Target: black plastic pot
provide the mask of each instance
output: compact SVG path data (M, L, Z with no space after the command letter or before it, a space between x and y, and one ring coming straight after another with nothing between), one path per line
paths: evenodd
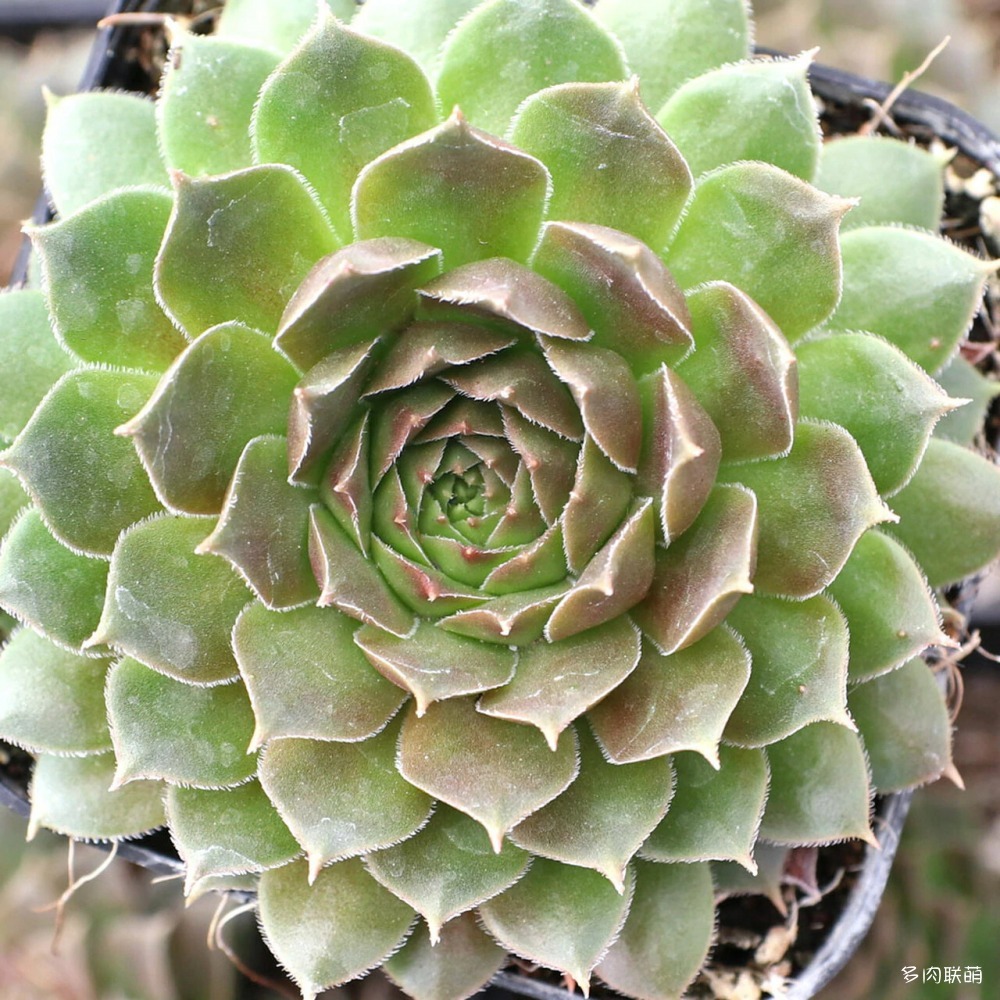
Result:
M862 866L838 919L811 960L799 973L785 996L787 1000L809 1000L843 969L867 933L880 904L911 801L911 792L886 796L878 802L875 830L881 849L866 847ZM942 139L1000 178L1000 140L974 118L944 100L909 90L894 103L891 115L896 122ZM80 88L146 89L147 81L138 80L136 68L120 56L137 41L137 27L118 26L100 31ZM867 101L884 102L892 87L825 66L813 66L809 72L813 89L823 99L836 107L861 110ZM184 869L167 835L162 832L119 845L118 854L158 875L174 875ZM491 996L507 992L540 1000L567 1000L572 995L562 988L528 975L506 971L496 974L489 987ZM0 769L0 803L27 817L29 813L26 755L14 750L14 765ZM109 12L148 10L166 5L155 0L114 0L108 4ZM14 284L24 283L30 248L25 244L15 271ZM47 222L52 215L43 195L35 214L35 222Z

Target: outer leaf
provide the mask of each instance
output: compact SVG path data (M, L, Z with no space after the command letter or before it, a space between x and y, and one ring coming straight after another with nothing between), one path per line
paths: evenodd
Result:
M196 884L206 877L264 871L285 864L300 853L300 847L281 819L257 781L252 781L238 787L219 791L170 786L166 798L166 808L172 838L185 864L185 893L189 894Z
M655 571L647 595L634 609L634 619L664 654L672 653L696 642L721 624L742 595L753 592L752 580L757 556L758 503L753 493L745 488L720 486L713 491L695 523L665 550L657 549Z
M933 427L941 415L961 404L948 398L924 371L884 340L863 334L834 334L800 344L796 352L798 358L802 416L834 421L849 431L861 449L878 490L883 495L892 495L904 485L919 463Z
M458 110L444 124L387 152L364 168L358 178L352 196L352 217L357 240L385 236L403 236L442 248L446 268L499 255L524 262L534 249L542 220L549 183L549 173L539 161L469 125Z
M841 242L844 271L843 296L829 324L838 330L864 330L881 335L900 348L910 358L931 373L943 367L954 354L980 306L984 282L994 267L932 234L892 227L867 227L845 234Z
M845 230L877 225L898 224L915 226L937 233L943 209L944 195L943 159L914 144L871 135L842 137L824 144L815 181L817 187L831 194L858 199L860 204L845 219Z
M668 813L642 846L640 856L659 862L689 862L715 860L734 860L755 874L758 869L753 859L754 843L767 796L769 773L764 751L723 746L719 751L719 768L715 769L706 761L691 753L679 753L672 758L677 780L677 789Z
M563 791L578 774L575 733L571 730L560 738L555 753L547 747L540 734L531 728L478 714L471 699L451 699L431 705L422 718L412 710L405 720L399 747L398 768L407 781L479 821L486 828L495 851L500 852L506 831Z
M17 516L30 502L29 498L20 485L15 475L5 468L0 467L0 536L5 535Z
M403 49L417 59L429 76L434 77L440 64L442 46L447 36L460 18L474 8L481 0L407 0L401 3L397 0L368 0L358 9L351 26Z
M909 549L925 572L932 587L940 587L968 576L992 561L1000 548L1000 470L986 459L950 442L932 439L919 468L907 486L893 498L893 506L899 516L899 524L886 525L885 530Z
M380 734L359 743L339 743L292 739L273 740L263 754L260 769L260 781L283 819L307 853L311 883L328 862L364 854L405 840L425 824L432 810L432 799L403 779L394 766L399 723L394 721Z
M745 648L731 631L724 627L716 629L699 642L667 658L647 642L640 663L634 672L606 698L589 711L588 717L605 752L612 761L621 764L659 757L681 750L691 750L699 753L714 766L718 765L718 748L723 729L747 684L750 673L750 658Z
M640 639L635 627L624 616L560 641L535 643L520 650L515 678L506 686L483 695L478 704L479 711L498 718L531 723L539 728L552 750L556 750L560 735L572 721L621 683L635 667L639 659Z
M37 406L54 382L73 366L52 335L45 301L40 291L18 290L0 296L0 324L5 332L0 344L0 370L11 371L17 366L18 377L6 379L0 402L0 440L12 441L28 421Z
M250 135L251 116L261 87L279 60L273 51L226 38L184 33L174 39L172 56L168 61L156 107L160 144L168 167L194 176L223 173L248 167L253 163Z
M703 963L714 936L714 906L711 874L708 865L665 865L636 862L635 867L635 892L628 918L620 935L597 968L597 976L615 989L643 1000L677 1000Z
M748 687L731 717L725 731L726 740L742 746L763 746L785 738L808 724L825 720L854 729L845 708L849 635L846 622L836 606L828 599L821 596L798 602L753 596L745 598L726 619L742 636L751 654L753 666Z
M460 105L478 127L502 136L520 102L536 92L559 83L620 80L628 73L617 40L604 31L580 5L569 0L489 0L463 19L449 36L443 52L437 84L438 96L444 109Z
M116 840L138 836L162 825L165 821L162 799L163 787L161 782L137 781L114 791L110 790L115 770L115 757L111 752L87 757L58 757L42 754L35 763L30 794L31 808L28 831L29 840L41 828L47 828L67 836L97 840Z
M247 443L228 489L222 515L214 530L199 546L197 551L224 556L247 581L266 607L273 609L286 609L315 600L319 592L308 557L309 506L316 498L316 491L290 484L287 479L287 440L283 437L255 437Z
M351 859L325 868L312 885L307 879L307 863L299 862L266 872L260 877L259 910L261 930L268 945L302 990L303 996L311 1000L322 990L360 976L383 961L404 939L413 917L413 911L372 879L358 859Z
M637 78L629 82L604 84L568 83L542 91L527 99L518 112L510 132L511 141L546 164L552 174L553 192L547 214L550 219L599 224L629 233L657 251L666 245L690 192L692 180L688 166L672 141L652 118L639 98Z
M46 187L60 215L68 215L103 195L123 186L153 184L167 187L168 179L158 148L154 103L135 94L90 92L50 101L42 143L42 168Z
M37 505L48 527L59 540L75 550L94 555L109 556L121 531L159 508L146 476L130 443L116 438L112 431L146 399L156 380L152 376L103 370L87 370L69 373L54 385L10 448L0 456L0 464L16 473Z
M269 332L275 330L285 304L315 261L334 250L338 239L318 202L297 172L283 165L264 165L214 177L191 179L182 174L175 175L176 204L153 272L157 295L165 310L183 330L195 337L215 324L236 320Z
M848 623L850 634L849 680L857 682L866 680L886 672L943 639L939 618L940 612L921 571L902 546L878 531L868 531L858 542L840 574L829 586L828 592L838 603Z
M569 788L549 804L520 823L510 834L512 841L536 855L595 870L606 876L620 893L625 892L626 866L645 839L665 814L674 791L673 770L667 757L624 766L606 761L596 741L588 734L581 738L581 773Z
M419 926L400 951L388 959L384 967L388 976L414 1000L462 1000L481 990L506 961L506 952L481 930L473 915L467 913L446 925L439 941L432 940L427 930Z
M448 922L508 888L522 876L529 864L529 855L507 839L499 853L495 853L482 826L464 814L438 802L431 820L417 834L397 845L367 856L365 861L369 871L378 881L422 915L426 921L431 941L436 943Z
M271 0L228 0L219 17L216 28L217 35L272 48L282 53L291 51L314 22L317 14L317 3L312 0L293 0L277 5ZM336 16L348 21L357 7L353 0L326 0L326 5Z
M56 334L64 345L82 361L135 367L155 371L164 369L186 344L182 335L175 329L154 298L151 280L154 262L173 203L166 191L130 189L110 194L59 223L31 230L34 248L38 252Z
M231 787L249 779L256 771L256 758L246 752L253 729L253 713L244 688L240 684L201 688L163 675L128 657L114 665L108 676L107 703L117 763L113 788L139 778L161 778L171 783L206 788Z
M808 184L778 168L762 163L739 163L718 169L700 179L665 260L685 288L705 281L720 280L733 282L765 311L791 341L831 316L840 296L841 266L837 236L840 220L851 204L818 192Z
M860 739L857 734L842 726L827 722L818 722L769 747L767 751L772 777L770 793L760 832L762 837L780 844L809 845L858 838L874 844L869 822L870 798L868 770Z
M103 606L108 570L107 562L74 553L55 540L43 523L37 510L30 509L13 525L0 550L0 606L57 644L78 652L98 623Z
M105 605L98 629L86 645L107 644L168 676L193 684L222 684L236 677L237 669L230 645L230 635L235 619L248 598L243 583L223 561L194 554L207 528L205 521L162 516L135 526L121 537L112 557Z
M680 0L602 0L596 10L596 17L620 38L625 48L630 68L640 76L645 104L656 109L685 81L724 64L747 58L750 54L749 6L743 0Z
M721 481L741 483L756 493L759 503L759 542L754 586L761 592L804 599L817 593L837 576L858 538L871 526L893 518L891 511L881 501L858 446L846 431L836 425L801 422L796 429L795 443L788 456L772 461L722 468Z
M233 648L254 709L256 726L250 746L255 749L274 737L300 737L309 739L346 741L366 739L382 729L404 700L404 694L373 670L352 639L357 623L332 608L307 607L284 613L272 612L255 602L244 608L233 629Z
M291 365L271 348L265 336L238 323L225 323L204 333L170 366L141 410L115 432L131 438L159 496L170 509L191 514L215 514L221 510L228 487L248 439L261 434L282 433L286 420L288 401L297 377ZM215 428L212 434L205 434L205 427Z
M350 232L349 206L351 189L361 167L390 148L438 123L431 86L414 61L400 50L350 30L321 8L322 14L311 32L263 85L254 113L251 131L256 162L287 163L304 174L329 212L337 230L345 235Z
M817 113L807 79L811 53L792 60L750 61L726 66L690 80L671 96L655 118L679 147L695 176L736 161L752 160L770 163L804 180L811 182L819 160L821 144Z
M935 425L934 435L967 446L972 444L981 430L990 404L1000 393L1000 383L987 379L973 366L960 355L956 355L948 365L936 375L936 380L946 393L956 399L968 399L968 403L948 413Z
M936 780L951 766L951 721L935 675L921 659L915 658L893 672L856 686L849 697L850 710L856 721L870 762L873 786L881 794L898 791Z
M414 696L418 716L423 715L431 701L475 693L507 684L514 675L516 658L513 652L451 634L436 628L428 622L420 622L415 632L403 639L371 626L364 626L356 632L354 640L377 671Z
M754 853L757 872L754 876L744 867L736 862L720 862L710 865L717 901L740 896L761 896L767 898L779 913L786 915L788 909L782 890L785 866L790 853L790 848L758 840Z
M0 738L36 753L70 754L79 756L105 752L112 747L104 709L104 682L108 664L106 660L86 659L58 648L26 628L15 632L0 653Z
M480 915L488 931L508 949L529 960L568 974L587 991L592 968L600 961L619 932L628 912L633 890L631 871L623 893L616 891L604 877L593 871L541 858L535 860L526 876L508 891L481 906Z

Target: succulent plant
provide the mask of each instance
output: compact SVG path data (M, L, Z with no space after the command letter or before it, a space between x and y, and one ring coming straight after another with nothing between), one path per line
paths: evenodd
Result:
M0 604L18 620L0 657L0 737L35 753L30 826L95 840L126 839L166 824L186 867L186 891L255 885L264 937L307 997L380 966L417 1000L460 1000L486 983L510 953L644 1000L680 996L703 964L714 934L713 861L755 869L756 844L807 845L869 839L872 794L925 783L950 769L950 719L922 651L945 640L934 591L983 567L1000 547L1000 474L969 447L995 388L958 354L993 266L939 238L942 158L897 141L857 138L822 146L807 78L809 57L750 62L744 0L601 0L592 11L571 0L379 0L267 4L230 0L212 37L175 30L159 99L101 91L52 100L42 151L56 222L32 229L40 286L0 296L2 500L9 526L0 554ZM974 398L969 418L937 421L959 405L932 376Z

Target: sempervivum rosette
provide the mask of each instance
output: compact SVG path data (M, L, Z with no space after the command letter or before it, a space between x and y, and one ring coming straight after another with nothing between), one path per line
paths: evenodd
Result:
M997 472L966 447L976 428L942 423L957 443L930 434L955 402L927 372L972 389L975 424L992 389L957 355L990 267L931 234L940 210L940 164L919 150L888 142L842 143L822 159L804 59L716 66L747 56L747 16L740 0L704 2L600 2L594 16L571 0L422 3L368 0L349 28L325 8L299 43L313 4L291 4L262 40L259 4L231 2L214 38L178 32L159 101L99 92L53 103L45 139L45 173L60 219L33 232L43 287L4 296L3 488L12 521L0 554L0 603L20 621L0 658L0 736L35 752L31 825L91 839L129 838L166 822L187 868L187 890L256 885L263 934L307 995L380 966L419 1000L457 1000L479 988L512 952L588 983L591 973L632 997L677 997L702 965L714 933L713 861L756 869L755 844L808 845L870 837L870 795L931 780L950 768L948 714L920 652L943 639L932 590L984 566L1000 543ZM908 179L883 192L878 176L899 159Z

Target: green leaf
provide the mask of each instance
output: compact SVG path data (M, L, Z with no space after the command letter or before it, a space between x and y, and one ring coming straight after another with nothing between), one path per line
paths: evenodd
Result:
M276 330L285 304L315 262L338 247L337 237L319 202L298 173L286 165L260 165L220 176L197 179L175 174L176 203L155 265L154 280L158 300L177 325L194 337L216 324L235 320L270 333Z
M761 896L767 898L779 913L787 916L787 907L782 889L784 878L785 865L790 853L790 848L758 840L754 852L757 874L752 874L738 862L718 862L710 865L717 901L743 896Z
M714 936L714 905L711 873L707 864L655 864L635 862L635 890L630 911L621 933L596 969L598 977L615 989L641 1000L677 1000L702 966Z
M354 243L322 259L313 267L295 292L282 315L275 343L281 351L310 375L335 351L372 342L373 337L398 330L412 317L417 302L416 289L432 279L441 271L441 254L432 247L412 240L387 237Z
M184 347L186 343L155 300L152 285L153 266L172 207L172 199L166 191L131 189L109 194L59 223L31 230L33 246L39 255L55 333L71 353L85 362L110 364L161 372Z
M170 786L165 801L172 840L185 864L185 892L187 896L201 879L213 876L261 872L287 863L300 853L300 848L257 781L253 780L234 789L208 790Z
M747 58L751 53L751 30L748 4L742 0L617 0L602 0L595 9L597 18L622 40L630 68L639 75L645 104L656 109L685 81L722 65Z
M550 219L599 224L630 234L656 251L662 250L675 227L692 187L691 171L674 144L653 119L639 98L637 79L628 82L602 84L568 83L536 93L521 106L510 131L511 142L545 163L552 175L553 191L546 216Z
M285 613L270 611L254 601L242 611L233 630L233 648L254 709L256 726L250 746L255 749L274 737L297 737L320 740L352 741L368 739L383 728L405 699L405 695L374 670L352 640L358 624L333 608L304 607Z
M530 856L507 839L499 853L494 852L484 829L477 821L439 802L430 820L418 833L399 844L367 856L364 860L370 873L382 884L424 917L431 941L436 943L448 922L502 892L517 881L527 869Z
M357 11L352 22L352 27L383 40L404 50L417 60L432 79L436 75L441 59L441 51L447 36L461 18L479 4L482 0L367 0Z
M4 391L0 398L0 441L12 441L22 429L52 384L72 367L72 361L61 349L51 330L45 300L41 292L30 290L19 290L0 295L0 327L5 332L0 341L0 371L17 371L17 378L5 378Z
M114 436L114 429L140 406L155 386L155 376L106 370L87 370L67 373L53 386L11 447L0 455L0 464L15 472L37 505L47 526L64 545L89 555L109 556L121 531L160 508L131 443Z
M722 461L737 461L773 457L787 452L792 445L794 425L798 416L798 392L796 384L796 357L779 329L754 301L726 282L707 284L688 296L695 350L677 366L677 371L705 408L722 437Z
M938 233L944 202L944 167L946 160L912 143L880 136L867 135L839 137L823 145L815 181L817 187L831 194L859 199L859 205L850 212L844 223L845 230L878 225L898 224L918 227Z
M468 587L453 580L443 573L433 568L406 558L376 536L372 541L372 553L378 569L391 589L407 607L421 617L433 619L452 614L460 610L482 604L487 598L475 588ZM388 477L382 482L390 482L392 477Z
M248 439L261 435L282 433L286 425L288 402L297 378L294 368L272 348L266 336L239 323L226 323L206 331L178 357L161 379L141 410L115 432L132 440L159 498L169 509L190 514L219 514Z
M944 415L935 426L933 435L960 445L970 446L982 429L990 405L1000 392L1000 382L985 378L977 369L959 354L942 370L936 374L936 380L949 396L957 400L968 399L966 404Z
M550 179L546 168L534 158L469 125L457 110L444 124L385 153L362 170L352 193L352 213L356 239L363 240L381 236L405 237L441 247L446 268L498 256L525 262L534 249L543 217Z
M194 176L220 174L250 166L253 161L250 134L251 118L261 87L278 63L278 56L271 50L225 38L177 32L172 39L173 44L156 105L159 140L168 168Z
M292 976L307 1000L311 1000L324 989L358 977L384 961L404 940L413 918L413 911L370 877L359 859L350 859L325 868L311 885L307 878L307 863L297 862L266 872L260 877L259 896L260 924L265 940L284 969Z
M30 502L29 498L22 488L16 476L10 471L5 468L0 467L0 538L5 535L18 515Z
M899 490L916 470L937 419L961 403L948 397L926 373L892 345L874 336L863 334L834 334L800 343L796 352L799 364L800 409L802 416L833 421L844 427L858 443L880 494L888 497Z
M325 742L288 738L272 740L262 755L259 780L288 827L307 852L311 882L328 862L365 854L409 838L429 820L433 800L402 778L394 765L400 724L397 719L379 734L361 742Z
M362 626L355 635L354 640L374 667L388 679L413 695L418 716L424 714L428 705L434 701L482 691L506 685L514 675L516 657L513 652L445 632L421 620L413 634L401 638L369 625Z
M701 754L715 767L718 763L718 748L724 727L747 684L750 673L750 656L732 630L722 627L711 632L699 642L669 656L664 656L650 643L645 643L642 657L635 671L606 698L588 712L588 718L607 756L615 763L622 764L650 759L683 750L691 750Z
M139 778L158 778L176 784L212 789L231 787L248 780L256 771L256 756L247 752L254 725L252 709L242 684L202 687L179 681L151 669L128 656L113 666L108 676L106 699L117 763L113 788Z
M633 890L633 879L630 871L623 891L619 892L601 875L594 871L537 857L528 872L514 887L480 907L480 916L487 930L508 949L521 957L569 975L587 992L591 971L603 957L612 941L617 937L628 912Z
M894 516L878 495L859 447L846 431L834 424L800 422L796 428L794 445L787 456L770 461L723 467L719 481L741 483L756 494L759 504L759 533L757 567L753 582L757 591L800 599L815 595L834 579L843 566L858 538L869 528Z
M154 102L134 94L92 91L49 101L48 114L42 140L42 169L46 187L59 214L63 216L73 213L99 197L121 187L147 184L168 187L169 181L158 147Z
M108 644L159 672L190 684L218 684L233 680L238 673L229 640L233 625L248 596L242 580L223 561L194 554L208 527L205 521L162 515L139 524L122 535L112 555L106 601L99 626L86 645Z
M952 767L952 726L942 693L934 673L920 658L913 658L897 670L854 687L849 697L849 707L857 723L869 760L874 788L881 794L899 791L934 781Z
M836 330L863 330L883 336L931 374L943 367L953 356L980 306L985 281L996 265L981 260L933 234L893 227L867 227L844 234L840 243L843 260L843 295L829 325Z
M760 836L777 843L800 846L835 842L855 837L876 844L869 823L871 797L867 764L859 735L843 726L828 722L817 722L766 749L772 777L769 796L760 830Z
M673 773L669 759L665 757L622 766L607 761L595 739L589 734L580 737L580 774L565 792L511 830L510 839L533 854L578 866L590 868L604 875L621 894L625 891L626 866L648 835L664 817L674 791Z
M285 437L264 437L252 438L246 445L227 492L222 514L214 530L198 547L198 553L211 553L226 558L244 578L267 608L283 610L313 601L318 597L319 589L313 576L307 550L310 505L316 498L316 491L290 484L287 478L287 442Z
M281 53L289 52L297 45L316 19L317 11L317 0L287 0L277 6L272 0L227 0L216 25L216 35L271 48ZM357 8L354 0L326 0L327 7L342 20L349 20Z
M302 172L326 207L338 232L347 235L352 231L349 210L351 190L361 168L390 148L436 125L438 120L430 84L417 64L406 53L348 28L321 7L322 14L310 33L264 84L254 112L251 130L255 162L285 163Z
M846 693L849 635L846 621L835 604L823 595L798 602L755 596L745 597L726 620L740 634L751 654L752 666L749 685L725 728L725 740L746 747L760 747L785 738L813 722L828 721L853 729L846 708Z
M730 281L748 295L766 312L791 342L828 318L840 298L841 266L838 233L840 220L850 206L846 201L823 194L801 180L767 163L737 163L716 170L699 179L678 231L664 258L683 288L714 280Z
M36 509L29 509L15 522L0 548L0 606L57 644L78 653L84 642L96 628L103 607L108 571L108 562L75 553L58 542L47 529Z
M485 602L478 607L453 613L439 622L440 627L458 634L467 635L482 641L518 646L534 643L542 638L544 629L553 608L563 597L567 589L565 583L496 598Z
M533 263L534 269L568 293L593 331L592 344L617 351L638 375L658 368L661 363L675 364L691 349L690 317L684 296L670 272L648 246L629 235L604 227L580 223L546 222Z
M847 621L850 634L849 680L855 682L868 680L896 667L925 649L944 640L938 606L926 583L923 573L903 547L882 532L870 530L861 537L840 574L828 587L828 592L837 602Z
M402 949L388 959L383 968L390 979L415 1000L463 1000L482 989L507 960L506 952L481 930L473 914L465 914L444 926L439 940L433 941L425 928L419 926Z
M498 690L487 692L478 703L479 711L498 718L530 723L539 729L554 752L557 747L560 735L572 721L611 691L634 669L639 659L640 641L636 628L624 616L559 641L534 643L519 650L515 679Z
M577 776L576 737L572 729L561 737L554 752L546 744L540 733L530 727L488 717L476 711L472 698L456 698L432 704L421 718L412 710L404 722L399 748L398 767L405 780L479 821L486 829L495 851L500 852L505 834L517 823L561 793Z
M413 615L390 588L378 568L362 554L326 509L317 504L311 509L309 552L315 576L321 587L319 606L324 607L334 606L357 620L375 625L400 637L409 636L416 623Z
M35 753L68 754L79 756L105 752L112 748L104 706L104 684L108 666L107 659L88 659L59 648L28 629L20 629L13 634L0 653L0 738Z
M737 161L751 160L769 163L807 181L811 181L819 160L821 145L817 111L807 79L811 52L795 58L745 62L725 66L690 80L674 93L655 118L680 149L695 176Z
M645 597L634 608L634 619L664 654L668 654L695 643L722 623L741 596L753 592L752 579L756 562L758 504L753 492L742 487L718 486L713 491L694 524L666 549L657 549L653 580Z
M448 37L444 50L437 82L438 98L446 110L459 105L478 127L502 136L521 102L538 91L561 83L621 80L628 74L618 41L606 32L580 4L567 0L489 0L464 18Z
M42 754L35 762L30 793L31 809L28 830L28 840L42 827L67 836L93 840L117 840L137 837L164 824L163 783L156 781L137 781L116 790L110 790L115 771L115 755L111 752L87 757L58 757Z
M693 862L715 860L731 860L739 863L755 875L757 870L753 857L754 845L768 792L769 774L765 753L761 750L724 746L719 748L719 766L716 770L709 762L692 753L678 753L672 759L676 775L676 791L666 816L641 847L640 856L658 862Z
M958 445L932 438L917 471L906 487L893 498L893 507L900 518L898 524L885 525L884 530L905 545L925 572L931 587L940 587L968 576L990 563L1000 550L1000 471L992 462Z

